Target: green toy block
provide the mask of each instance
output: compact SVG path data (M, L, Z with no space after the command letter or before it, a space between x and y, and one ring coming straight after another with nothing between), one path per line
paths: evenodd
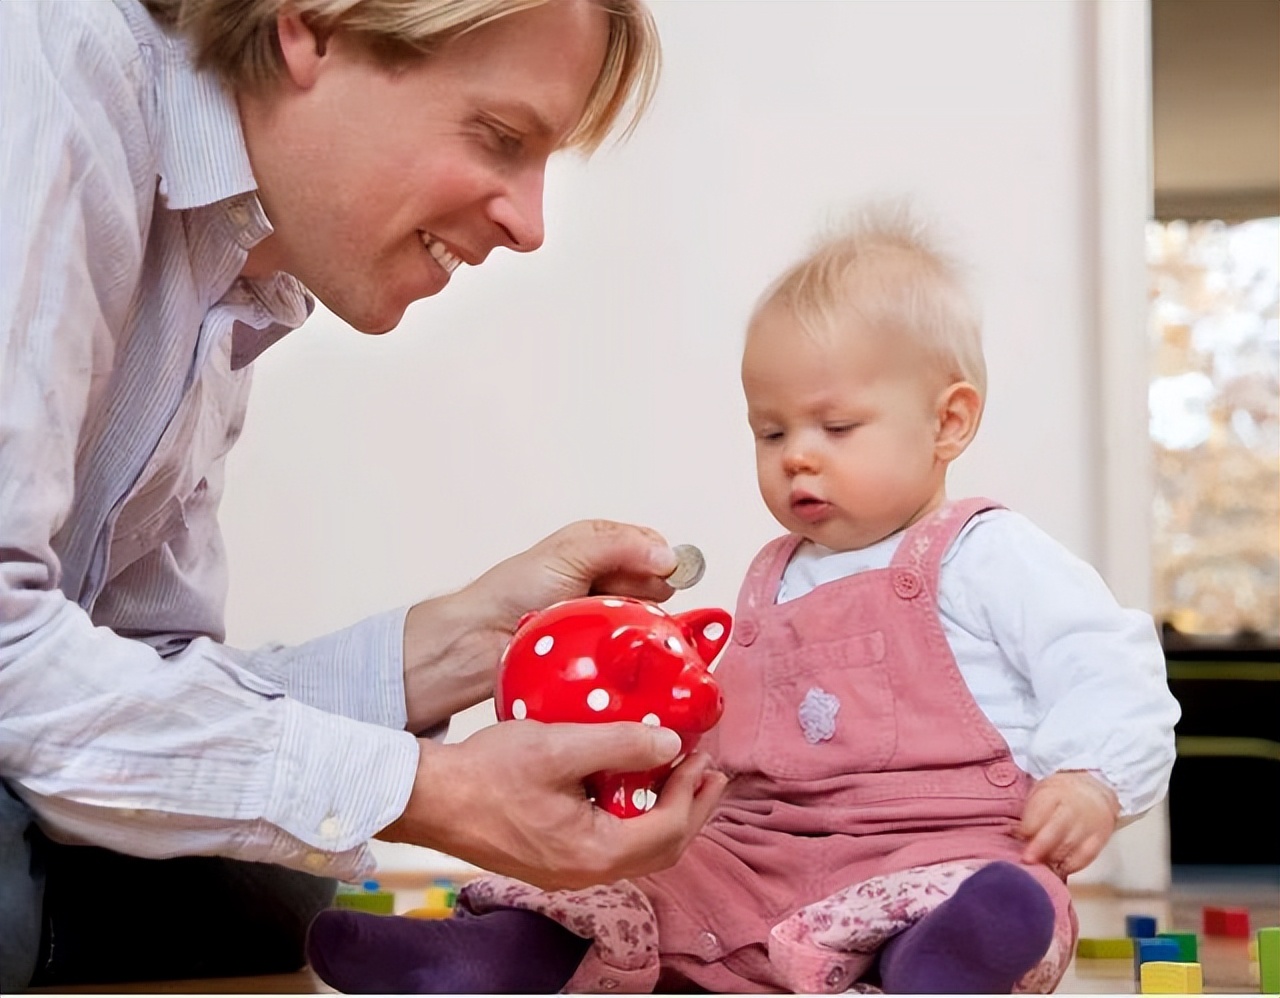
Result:
M1198 962L1198 936L1194 933L1170 932L1162 932L1157 934L1157 938L1173 940L1179 945L1179 961L1189 963Z
M1280 927L1265 927L1257 931L1257 944L1261 991L1270 994L1280 994Z
M1132 959L1134 952L1134 941L1131 937L1113 938L1093 938L1083 937L1078 940L1076 953L1078 958L1089 959Z
M379 914L394 914L394 894L390 892L380 891L341 891L335 896L334 907L364 911Z

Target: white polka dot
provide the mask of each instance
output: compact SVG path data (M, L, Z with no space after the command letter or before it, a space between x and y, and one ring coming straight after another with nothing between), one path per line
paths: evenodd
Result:
M527 704L521 699L515 699L511 705L511 713L513 718L518 720L527 718Z
M723 624L717 621L714 621L706 625L702 633L705 638L712 641L718 640L724 633L725 628Z
M587 697L587 704L593 711L602 711L608 707L610 703L610 694L605 690L601 688L596 688L591 690Z
M632 792L632 803L634 807L640 810L648 810L652 805L648 804L647 795L647 791L642 788L638 788Z
M624 601L616 599L603 599L603 605L614 608L623 606L625 605Z
M656 805L657 799L657 793L651 789L645 791L646 801L645 799L644 810L651 810Z
M665 612L659 607L653 604L645 604L647 610L651 613L658 616L667 616Z
M678 654L682 654L684 649L684 648L679 638L675 636L671 636L666 639L666 645L669 649Z
M651 712L642 717L642 723L651 726L660 726L660 720L657 714Z
M552 648L554 644L554 638L550 635L544 635L537 640L534 646L534 650L537 655L542 656L546 655Z

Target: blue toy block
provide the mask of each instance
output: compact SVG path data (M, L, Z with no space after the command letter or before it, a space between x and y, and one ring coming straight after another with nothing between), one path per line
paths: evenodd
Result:
M1134 971L1135 979L1141 979L1141 964L1148 962L1181 962L1181 948L1176 940L1157 938L1134 938Z
M1125 922L1125 935L1132 938L1154 938L1157 933L1157 919L1153 916L1137 914L1126 915Z

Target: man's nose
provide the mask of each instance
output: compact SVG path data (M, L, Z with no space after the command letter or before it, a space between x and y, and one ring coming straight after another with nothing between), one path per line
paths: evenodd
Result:
M491 203L492 220L506 233L508 247L518 252L530 252L537 249L543 244L545 236L543 205L545 171L541 168L523 171L515 177L506 191Z

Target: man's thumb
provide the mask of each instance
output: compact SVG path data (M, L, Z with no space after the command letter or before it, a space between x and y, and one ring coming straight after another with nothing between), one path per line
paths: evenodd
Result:
M682 748L680 736L673 730L632 722L613 722L596 725L586 725L579 729L583 744L582 758L590 766L588 772L608 771L623 772L637 772L661 766L674 760Z

